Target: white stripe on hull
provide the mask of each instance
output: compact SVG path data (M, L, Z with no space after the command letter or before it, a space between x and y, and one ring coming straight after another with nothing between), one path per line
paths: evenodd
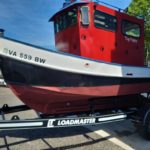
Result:
M7 57L12 58L16 60L36 65L39 65L43 67L50 68L58 70L62 70L68 72L83 74L86 74L96 76L107 76L116 77L137 78L150 78L150 68L146 67L138 67L122 65L110 63L101 62L88 59L74 56L75 55L69 55L61 53L51 51L47 51L41 48L36 48L38 47L31 46L18 42L2 38L0 38L0 55ZM28 55L32 56L32 57L31 61L23 58L19 58L20 54ZM37 62L36 63L35 58L37 58L45 60L45 62L43 63ZM12 52L10 55L8 51L6 53L6 50L10 50Z

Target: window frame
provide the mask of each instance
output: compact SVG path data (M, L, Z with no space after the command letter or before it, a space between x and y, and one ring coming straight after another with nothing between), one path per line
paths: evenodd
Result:
M54 27L55 34L56 34L63 31L69 27L73 26L78 24L78 8L76 7L73 8L68 10L62 13L55 17L54 22ZM75 8L76 10L76 21L77 22L73 23L69 21L69 23L68 23L67 19L68 21L69 17L67 17L68 13L74 10ZM63 20L65 17L66 21L65 23L63 22L62 25L61 29L62 28L61 30L59 26L61 25L59 25L62 20L63 21ZM58 32L55 28L57 25L56 24L58 24ZM61 21L58 21L59 20L61 19ZM65 25L65 26L64 28L64 23Z
M130 37L136 39L140 39L141 37L141 25L139 23L125 19L124 18L121 22L121 31L124 36ZM139 34L140 32L139 37L133 36L131 35L127 35L127 34L123 32L123 22L127 22L138 25L139 27Z
M90 25L90 12L89 13L90 9L89 9L89 6L81 6L81 8L80 8L80 21L83 26L89 26ZM83 9L87 8L87 15L84 14ZM84 18L86 18L87 19L86 22L82 20L84 20ZM85 17L85 16L87 16ZM87 18L86 17L87 17Z
M96 28L105 30L113 32L117 32L118 22L118 20L116 16L109 14L105 12L99 10L95 10L94 12L94 16L93 19L94 25ZM105 15L105 17L108 16L116 20L116 25L114 29L104 27L100 27L96 26L95 21L96 14L95 16L96 11L100 12L100 13Z

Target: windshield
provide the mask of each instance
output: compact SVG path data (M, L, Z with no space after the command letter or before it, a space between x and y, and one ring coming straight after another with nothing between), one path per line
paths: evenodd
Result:
M116 31L117 25L117 21L116 17L101 11L97 10L95 10L94 15L94 23L95 27L104 29L114 31Z
M73 9L63 13L59 16L56 17L54 23L55 33L57 33L73 25L77 24L77 9L75 8Z

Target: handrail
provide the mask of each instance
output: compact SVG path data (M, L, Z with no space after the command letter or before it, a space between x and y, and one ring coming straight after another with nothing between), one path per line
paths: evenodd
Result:
M99 0L94 0L94 2L101 3L107 6L109 6L118 10L119 10L119 12L123 11L124 13L124 9L122 9L113 5L109 4Z

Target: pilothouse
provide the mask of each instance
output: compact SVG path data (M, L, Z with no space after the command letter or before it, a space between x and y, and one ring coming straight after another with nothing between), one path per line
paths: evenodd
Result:
M128 15L123 12L112 9L102 5L98 3L98 1L94 2L89 0L83 0L77 1L67 1L62 9L51 17L50 20L54 22L55 34L55 39L56 47L61 51L69 53L96 60L102 60L100 61L110 62L128 65L139 66L144 66L144 21Z

